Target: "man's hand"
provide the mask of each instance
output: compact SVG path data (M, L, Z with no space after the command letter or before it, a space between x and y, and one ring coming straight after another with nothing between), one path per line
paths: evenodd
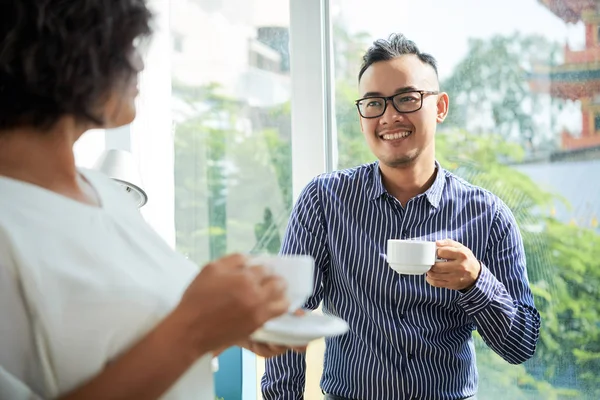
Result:
M481 271L481 264L475 257L470 249L455 241L448 239L437 241L437 256L448 261L436 262L434 265L427 273L427 282L433 286L463 291L471 288L475 283Z

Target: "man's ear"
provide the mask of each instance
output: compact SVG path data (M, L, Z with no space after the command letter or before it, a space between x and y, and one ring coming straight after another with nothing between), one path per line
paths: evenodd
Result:
M437 117L436 119L437 123L442 123L445 119L448 113L449 109L449 97L447 93L443 92L442 92L438 95L437 112Z

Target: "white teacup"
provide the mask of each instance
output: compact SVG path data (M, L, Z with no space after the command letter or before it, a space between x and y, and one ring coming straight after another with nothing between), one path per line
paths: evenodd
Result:
M290 303L289 311L294 312L303 306L308 298L313 293L314 267L314 261L313 257L305 255L257 255L250 258L249 265L261 265L283 278L287 284L286 295Z
M395 271L401 274L418 275L424 274L434 265L436 261L443 261L437 258L437 249L436 242L430 241L388 239L387 244L387 261L390 267Z

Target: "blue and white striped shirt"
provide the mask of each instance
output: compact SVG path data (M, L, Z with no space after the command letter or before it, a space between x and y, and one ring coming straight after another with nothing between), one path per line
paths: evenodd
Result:
M315 310L322 300L324 313L340 317L349 323L350 331L342 336L327 338L321 386L324 392L356 400L417 399L461 399L477 394L477 376L472 331L476 328L489 347L511 364L522 363L533 355L539 335L540 320L528 282L523 243L513 215L500 199L488 191L470 184L438 166L436 180L426 192L410 200L404 207L386 191L382 183L379 164L375 163L322 175L312 180L299 197L290 218L282 249L284 254L311 254L316 260L315 290L306 307ZM465 293L429 285L423 275L400 275L390 269L385 260L386 242L390 238L408 238L432 241L449 238L468 246L482 264L482 270L475 286ZM305 379L305 355L289 352L284 355L267 360L262 385L264 399L303 399Z

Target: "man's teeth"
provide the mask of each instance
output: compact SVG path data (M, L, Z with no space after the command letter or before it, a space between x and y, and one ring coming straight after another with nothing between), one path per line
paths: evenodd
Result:
M411 131L404 131L406 132L401 132L390 134L386 134L381 137L385 140L395 140L407 137L408 136L413 132Z

